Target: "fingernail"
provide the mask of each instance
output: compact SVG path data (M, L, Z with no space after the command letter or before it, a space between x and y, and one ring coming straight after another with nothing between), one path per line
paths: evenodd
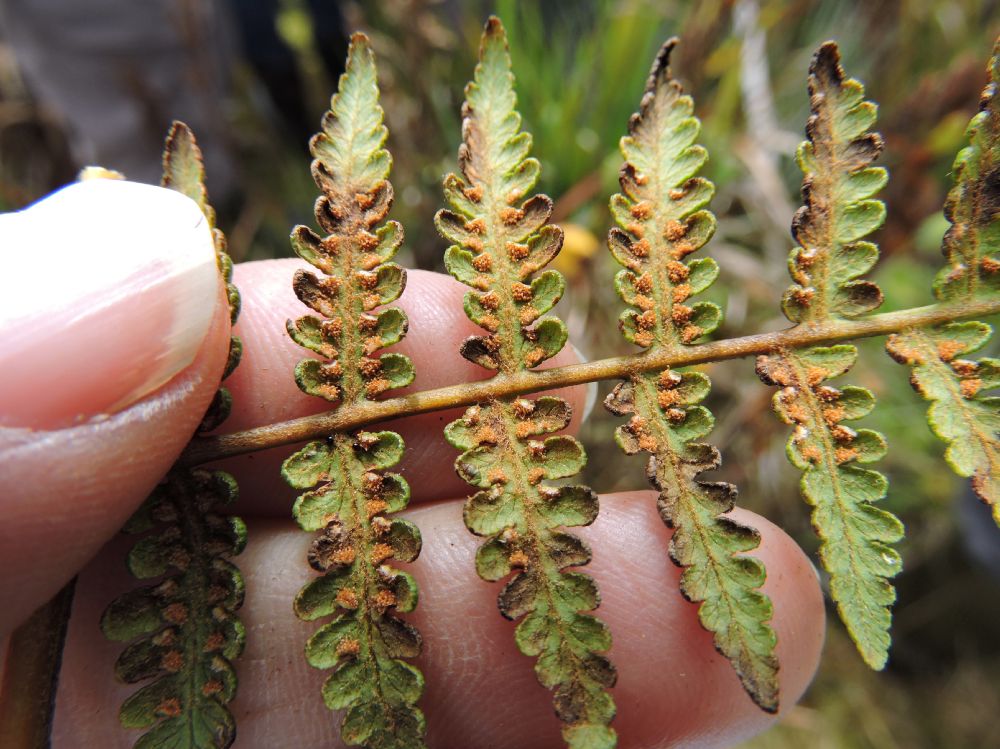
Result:
M101 179L72 184L20 212L0 215L0 426L51 429L119 411L158 389L192 363L211 325L220 285L211 232L196 203L177 192L143 184Z

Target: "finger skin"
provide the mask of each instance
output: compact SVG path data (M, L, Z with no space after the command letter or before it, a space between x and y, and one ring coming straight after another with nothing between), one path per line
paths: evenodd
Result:
M296 298L291 286L294 270L310 267L298 260L285 259L246 263L236 266L234 281L240 289L244 307L235 330L245 344L241 364L227 382L234 401L233 412L220 431L228 433L330 410L334 404L300 391L294 381L294 366L312 353L292 342L285 329L286 320L314 313ZM404 353L412 358L417 377L410 387L387 393L388 397L487 378L493 373L460 357L459 346L469 336L483 333L464 314L462 301L467 288L447 275L409 269L406 289L397 304L409 317L409 333L399 344L384 350ZM390 421L379 426L399 432L406 443L405 458L394 470L402 474L412 486L414 502L462 495L467 487L456 475L453 466L457 453L440 435L445 425L462 415L464 409L454 409ZM234 474L242 488L238 513L286 517L296 494L280 478L280 465L298 446L285 446L219 462L217 466ZM578 386L554 392L569 401L575 413L570 432L577 431L586 398L587 387ZM543 366L560 366L578 361L570 346Z
M194 362L159 390L120 412L73 427L52 431L0 428L0 569L5 571L0 580L0 634L9 632L54 595L111 538L170 468L200 422L218 386L227 358L229 330L228 308L221 294L211 327Z
M767 728L777 719L758 710L743 692L729 664L712 649L711 636L698 625L696 609L678 593L679 571L665 555L670 533L656 513L651 491L602 496L602 513L592 527L580 530L594 548L594 561L587 569L600 584L603 602L597 614L611 627L615 643L610 654L620 673L613 695L619 710L615 723L622 749L648 749L679 746L727 746ZM424 651L418 662L428 683L421 705L428 719L428 745L440 749L476 748L551 749L563 746L549 695L536 681L532 660L516 652L512 624L498 614L495 598L501 584L488 584L475 577L473 561L477 540L463 527L459 500L429 503L407 513L423 530L424 550L411 569L420 584L420 606L409 618L424 635ZM250 525L250 545L238 561L246 576L247 596L241 616L247 627L248 646L237 666L241 686L232 707L239 727L236 746L244 749L341 747L337 727L340 720L323 706L319 691L325 675L304 663L301 647L318 624L298 622L291 611L291 599L312 573L303 562L310 535L291 530L287 522L268 520ZM127 584L120 559L127 544L119 543L83 573L70 631L57 704L55 749L84 746L129 747L138 735L117 727L117 707L136 687L110 687L113 662L122 645L104 642L96 626L102 609ZM750 512L736 511L734 517L759 528L764 542L757 553L770 570L764 589L774 601L784 711L798 700L816 671L824 634L824 610L817 577L805 555L783 531Z

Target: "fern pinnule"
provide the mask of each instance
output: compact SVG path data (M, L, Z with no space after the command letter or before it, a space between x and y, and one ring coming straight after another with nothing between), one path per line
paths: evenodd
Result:
M308 563L323 575L306 584L295 599L294 610L304 620L330 619L308 639L305 657L314 668L333 669L323 688L324 701L333 710L345 710L340 732L345 743L380 749L416 749L424 746L425 718L416 704L425 686L421 671L406 661L419 655L421 635L397 614L412 611L418 599L414 578L390 563L414 561L421 549L421 536L415 524L390 516L406 507L410 489L401 475L384 472L402 458L403 441L395 432L335 433L326 440L309 443L283 463L282 474L295 489L306 490L295 502L294 516L304 531L321 531L309 550ZM403 240L402 228L396 221L383 222L391 206L393 193L388 178L392 158L383 147L387 134L380 105L375 62L367 36L353 35L346 66L320 132L311 141L313 177L322 194L314 206L317 222L328 235L322 238L306 227L296 227L291 238L296 253L324 274L297 271L292 284L299 299L317 313L287 322L288 333L299 345L323 357L303 360L296 369L296 382L304 392L350 405L375 399L385 391L410 384L414 375L409 357L394 353L372 355L404 337L408 319L397 308L381 308L399 297L405 285L405 271L389 261Z
M616 744L616 734L609 726L616 709L607 689L614 685L617 672L603 653L611 647L610 633L601 621L586 613L598 607L599 594L591 577L564 569L588 564L592 554L585 543L559 527L589 525L598 513L598 497L586 486L550 486L544 482L576 475L587 460L581 445L570 436L540 437L564 429L570 421L570 406L559 398L499 397L472 407L446 428L446 438L462 452L455 465L460 476L480 490L466 501L464 518L470 531L487 539L476 553L477 572L488 581L509 578L498 599L501 614L519 622L514 636L521 653L537 657L535 670L540 682L552 692L567 744L577 749L609 749ZM459 151L460 174L445 177L444 194L451 209L438 212L435 223L443 237L456 243L446 251L445 264L451 274L474 289L465 296L465 311L488 334L467 339L461 355L504 376L527 370L558 353L566 341L566 327L557 317L542 317L560 298L566 285L559 273L550 270L534 276L561 249L562 230L547 223L553 204L545 195L528 196L539 175L539 163L529 156L532 136L521 130L505 32L497 18L488 19L473 80L467 87L463 115L463 143Z
M632 415L628 423L616 430L616 440L626 453L649 452L648 477L660 494L657 505L664 522L675 531L670 547L671 560L683 569L681 591L688 600L699 604L700 623L713 634L716 649L731 661L747 693L763 709L774 713L778 706L776 639L770 624L772 602L759 590L766 576L760 561L742 554L759 547L760 534L726 516L735 504L735 486L698 480L701 473L719 467L719 450L700 441L713 427L714 417L701 403L711 389L708 377L698 371L669 371L637 373L619 384L604 404L615 415ZM721 319L721 310L710 302L689 303L690 298L713 284L719 268L712 258L687 259L710 239L715 229L715 218L706 208L715 190L707 179L695 176L708 157L704 148L694 143L701 127L693 114L693 103L670 74L669 58L677 39L664 43L654 62L638 112L629 121L629 134L620 141L625 161L619 178L623 192L611 198L611 210L619 226L609 232L609 248L624 269L617 274L615 284L621 298L631 307L621 316L621 328L627 340L652 351L687 345L715 330Z
M989 357L975 361L960 357L984 347L992 335L992 327L984 323L971 321L921 329L913 329L891 336L886 347L893 358L912 367L911 381L915 389L931 403L927 418L934 432L948 445L945 458L959 476L972 477L972 486L977 495L992 508L994 519L1000 523L1000 397L984 395L999 385L1000 360ZM998 38L988 68L989 82L983 92L979 110L966 129L969 145L959 152L953 167L954 185L947 196L944 212L951 226L943 238L942 250L947 262L934 284L935 294L940 301L971 301L977 297L998 296L1000 236L1000 42Z
M242 551L246 542L246 528L241 518L225 514L225 507L235 501L239 489L227 472L174 468L129 521L124 531L147 534L135 544L128 556L128 568L137 579L164 578L156 584L128 592L111 603L102 615L101 628L110 640L132 641L115 662L117 677L128 684L154 679L125 701L118 716L124 728L149 729L134 745L143 749L205 749L231 746L237 729L227 705L236 694L236 677L232 662L243 650L246 632L236 614L243 601L243 581L239 569L228 560ZM239 292L231 282L233 265L226 252L225 236L215 225L215 213L207 199L201 153L190 129L182 122L174 122L165 142L163 185L187 195L199 205L212 231L219 269L226 286L232 322L239 313ZM206 432L218 426L229 414L232 400L226 388L219 388L197 431ZM242 347L239 338L231 336L225 379L239 363Z
M869 429L853 430L841 422L865 416L875 405L871 392L855 386L835 388L826 382L849 371L857 358L856 346L847 344L801 350L782 350L757 358L757 373L765 383L782 388L774 395L774 408L781 420L794 427L787 446L788 459L803 472L800 487L805 500L813 507L811 521L821 540L820 559L830 575L830 592L841 617L865 661L876 670L885 666L890 642L890 607L896 594L888 579L899 573L902 561L892 545L902 538L903 526L892 514L872 504L885 496L888 482L880 472L862 466L881 459L886 449L883 436ZM880 305L882 293L874 283L859 278L877 261L878 247L863 238L881 225L885 215L884 205L872 197L888 179L884 169L870 166L883 147L880 135L869 131L876 119L876 105L865 100L863 84L845 77L836 44L827 41L815 54L808 73L811 114L797 159L803 172L803 204L793 220L792 233L799 245L790 252L789 269L793 282L781 303L788 319L801 324L856 317Z

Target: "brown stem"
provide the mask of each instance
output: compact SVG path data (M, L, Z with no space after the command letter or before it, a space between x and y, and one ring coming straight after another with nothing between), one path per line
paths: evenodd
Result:
M39 609L10 636L0 687L0 723L4 749L45 749L49 747L59 670L76 580L74 578L50 601Z
M419 392L396 398L345 406L333 411L286 421L231 434L195 438L181 456L179 465L190 466L272 447L325 437L337 431L347 431L390 419L473 404L501 397L547 390L608 379L621 379L633 373L699 364L774 352L779 349L794 349L898 332L904 329L926 327L961 319L975 318L1000 313L1000 300L977 300L940 304L875 315L858 320L805 323L787 329L660 351L606 359L539 371L524 371L517 374Z
M568 220L575 212L598 196L601 191L602 186L600 169L586 175L563 193L555 203L550 221L554 223L561 223Z

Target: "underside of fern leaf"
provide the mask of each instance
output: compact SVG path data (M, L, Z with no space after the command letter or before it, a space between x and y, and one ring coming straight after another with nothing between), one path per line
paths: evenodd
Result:
M1000 260L996 257L1000 249L1000 39L997 39L987 70L989 81L982 93L979 110L965 130L969 145L958 153L952 169L954 184L947 197L944 208L945 216L951 225L944 238L941 248L947 262L935 283L935 294L940 300L967 299L983 294L996 295L1000 290Z
M544 482L576 475L587 460L582 447L572 436L542 436L564 429L570 421L570 406L560 399L507 397L491 400L471 408L445 430L447 439L462 452L456 463L458 474L480 490L467 500L464 516L469 531L487 539L477 552L476 565L481 578L492 581L509 578L499 597L500 612L508 619L520 620L514 636L521 653L538 658L535 669L540 682L554 692L554 702L567 744L576 749L611 749L617 736L609 726L616 709L607 690L615 684L616 670L603 654L612 644L605 624L587 612L597 608L600 599L593 579L581 573L563 570L587 564L592 556L586 544L560 527L589 525L599 512L597 496L584 486L551 486ZM505 33L498 19L490 18L486 25L474 78L467 88L463 116L463 143L459 151L460 175L450 174L443 183L450 210L440 210L435 219L440 234L454 243L444 255L449 273L473 288L465 297L465 312L488 334L468 339L460 351L467 359L506 375L529 369L557 354L566 341L566 328L557 317L541 317L559 301L566 283L555 270L534 275L560 251L563 231L546 223L553 207L546 195L528 196L540 173L538 162L529 156L532 137L521 130Z
M915 389L931 403L927 418L933 430L948 446L945 456L948 462L959 475L972 478L972 486L976 493L991 506L995 520L1000 523L1000 397L982 395L1000 386L1000 359L984 358L977 361L959 358L982 348L992 336L992 328L984 323L971 321L951 324L927 330L913 330L892 336L887 343L888 352L899 362L912 367L911 381Z
M888 579L900 572L900 557L891 545L902 538L903 528L893 515L871 504L885 497L888 482L881 473L861 466L881 459L887 448L881 434L868 429L853 430L841 422L865 416L874 406L874 397L867 389L851 386L836 388L826 382L849 371L858 356L854 345L843 345L761 356L756 364L759 377L766 383L780 388L773 401L780 419L794 428L786 449L789 461L803 472L800 487L807 502L813 506L812 523L821 540L820 557L824 568L830 575L830 592L842 619L866 662L875 669L884 666L889 646L890 606L896 598Z
M309 443L284 463L282 474L295 489L306 490L296 501L293 514L304 531L322 531L310 548L308 563L322 575L306 585L295 599L295 612L304 620L327 619L306 644L306 659L316 668L333 670L322 690L328 707L345 711L340 733L345 743L379 749L415 749L424 746L425 719L416 705L425 686L421 672L406 660L419 656L422 641L417 631L397 614L412 611L418 601L414 578L389 563L414 561L421 549L421 536L415 524L390 516L406 507L410 490L401 475L384 472L400 460L404 442L394 431L335 433L327 441ZM398 298L405 285L405 272L390 261L403 240L402 227L395 221L384 222L392 203L391 156L383 147L387 134L380 105L374 56L364 34L352 36L347 65L320 132L311 142L314 180L323 193L316 204L316 219L327 235L323 239L302 225L294 230L291 241L297 254L324 274L297 271L293 283L298 298L317 313L287 323L289 335L300 345L321 357L302 360L296 369L296 382L304 392L349 405L375 399L383 392L409 384L414 377L411 361L402 354L371 355L405 336L408 321L400 309L382 307Z
M871 392L859 387L834 388L826 381L849 372L857 357L856 347L848 344L795 351L785 350L758 358L757 373L765 383L779 387L773 406L781 419L794 428L786 449L790 462L803 471L800 490L813 509L811 521L821 540L820 557L830 577L830 591L841 617L866 662L877 670L885 665L889 648L890 607L896 594L888 579L900 572L901 559L891 545L902 539L903 527L893 515L872 505L886 495L887 481L881 473L861 466L881 459L886 449L884 438L875 431L850 429L841 422L865 416L875 405ZM798 244L790 253L789 268L794 283L784 295L783 308L788 319L803 324L856 317L877 307L883 298L876 284L860 279L878 259L877 247L863 238L883 224L884 204L872 197L887 181L885 169L870 166L883 147L879 134L869 131L876 118L876 105L864 99L864 88L858 81L845 78L836 44L827 41L814 56L809 72L810 116L797 158L803 173L803 204L793 220L792 233Z
M617 430L616 439L626 453L649 452L648 477L659 492L658 508L665 523L675 531L670 547L671 560L684 569L680 589L687 599L698 604L701 624L713 634L716 649L731 661L746 691L761 708L772 713L778 709L776 638L768 622L773 614L770 600L759 590L766 573L760 561L742 554L759 546L759 533L727 517L735 502L735 488L729 484L700 481L699 475L720 466L719 450L700 441L713 428L713 415L700 404L710 390L709 378L700 372L667 370L634 375L617 386L604 405L615 415L632 415L628 423ZM653 65L638 114L633 115L621 146L625 160L620 179L623 192L611 198L611 209L620 228L611 229L608 246L624 269L616 275L615 287L629 308L620 319L626 339L651 351L686 345L713 331L722 319L718 306L707 302L688 303L689 298L709 287L718 274L718 266L711 258L685 259L711 239L716 219L705 208L715 191L711 182L695 176L708 156L704 148L694 144L700 128L691 100L670 76L669 57L676 40L665 42Z
M999 386L1000 360L987 358L976 361L959 358L984 346L992 335L992 328L983 322L953 323L932 329L915 329L890 337L886 348L895 359L914 368L910 379L915 389L932 404L928 416L931 428L948 446L945 457L957 474L971 479L975 494L992 507L993 517L1000 526L1000 398L983 394ZM955 183L945 202L945 215L951 224L941 246L947 262L935 282L935 294L942 302L1000 296L1000 262L995 255L1000 249L1000 43L999 39L988 67L990 80L981 97L980 110L967 127L968 146L958 154L953 169Z
M127 525L126 532L141 533L156 527L158 531L139 540L128 556L130 572L140 579L167 577L156 585L131 591L115 600L104 613L101 625L106 636L117 641L133 641L119 657L115 668L118 678L129 684L155 679L126 700L119 713L124 728L147 730L134 746L146 749L229 747L235 738L236 725L226 705L235 696L236 678L231 662L243 651L245 632L235 613L243 601L242 575L225 557L237 555L245 545L246 530L239 518L222 516L218 511L235 500L238 491L230 475L221 472L185 470L172 473Z
M124 728L147 730L135 745L141 749L201 749L229 747L235 739L236 725L227 706L236 694L236 676L231 662L242 652L246 633L236 614L244 598L241 572L227 559L240 554L246 542L246 527L240 518L223 514L225 507L235 501L238 491L234 478L223 472L174 468L126 525L125 532L147 534L134 545L128 557L128 568L137 579L164 578L159 583L124 594L109 605L100 622L105 635L115 641L132 641L116 662L117 677L128 684L154 680L126 700L118 715ZM176 121L169 132L165 145L163 185L187 195L199 205L212 230L220 272L226 285L232 322L239 313L239 293L231 282L232 268L222 232L215 227L215 214L207 200L201 154L190 128ZM198 430L204 433L214 428L227 418L232 401L226 388L219 388ZM237 367L242 349L239 339L232 336L224 379Z

